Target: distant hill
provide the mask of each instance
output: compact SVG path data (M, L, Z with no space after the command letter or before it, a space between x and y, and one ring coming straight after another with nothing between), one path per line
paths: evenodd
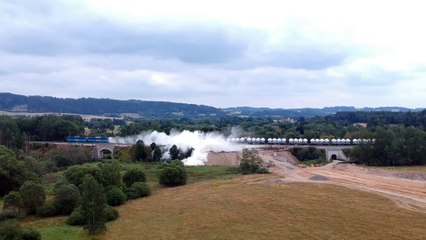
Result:
M125 113L136 113L143 117L168 118L178 117L209 116L224 115L223 111L213 107L201 105L154 101L126 100L125 101L119 100L106 99L84 98L75 99L67 98L62 98L35 96L26 96L7 93L0 93L0 110L14 112L26 112L35 113L46 112L63 113L84 114L103 115L110 116L119 115Z
M193 117L219 117L228 115L233 116L254 117L293 118L323 116L334 114L338 112L375 111L405 112L412 111L420 111L425 108L412 109L399 107L361 108L356 108L348 106L335 107L315 108L283 109L243 107L227 108L223 109L202 105L155 101L127 100L99 99L95 98L81 98L77 99L67 98L60 98L41 96L26 96L9 93L0 93L0 111L15 112L42 113L46 112L59 113L85 114L117 117L127 113L139 115L144 118L164 118Z

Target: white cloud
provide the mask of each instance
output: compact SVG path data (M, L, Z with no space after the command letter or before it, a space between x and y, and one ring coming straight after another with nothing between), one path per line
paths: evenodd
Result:
M251 105L256 106L289 107L346 105L363 106L398 105L412 107L424 107L426 79L426 32L422 30L426 17L423 13L424 5L423 1L300 1L275 1L271 0L255 1L197 1L193 0L171 1L110 0L66 1L41 0L36 2L0 2L0 57L6 61L0 61L0 90L26 94L50 95L62 97L106 97L124 99L167 100L221 106Z

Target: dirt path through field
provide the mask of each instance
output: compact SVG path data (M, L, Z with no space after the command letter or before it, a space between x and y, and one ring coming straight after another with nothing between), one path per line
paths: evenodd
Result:
M422 180L415 180L398 177L391 173L387 174L371 172L364 168L347 164L341 164L333 163L322 167L294 168L290 169L282 164L276 164L273 171L285 177L281 182L299 182L322 183L334 184L379 194L388 197L398 205L407 209L426 213L426 181Z

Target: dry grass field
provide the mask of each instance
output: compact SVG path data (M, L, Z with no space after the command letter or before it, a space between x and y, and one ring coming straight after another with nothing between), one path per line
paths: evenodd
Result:
M239 176L231 178L222 178L199 182L176 188L159 188L149 197L128 202L118 208L120 216L117 220L107 224L108 231L95 237L88 237L81 227L72 227L64 224L66 217L44 218L31 217L23 222L23 226L32 227L40 231L44 240L63 239L71 240L83 239L100 240L115 239L119 240L148 239L315 239L426 239L426 214L401 208L387 198L371 193L330 184L296 183L281 183L275 174L261 175Z
M377 170L383 170L397 172L416 173L426 173L426 166L390 166L384 167L368 166L364 166L368 168L368 169Z
M306 184L300 183L276 185L250 184L260 176L246 176L228 180L217 180L199 183L181 187L161 190L151 197L130 202L118 208L120 213L120 218L116 221L108 224L108 231L95 239L282 239L426 239L426 214L411 211L399 208L389 199L373 194L332 185L322 184Z

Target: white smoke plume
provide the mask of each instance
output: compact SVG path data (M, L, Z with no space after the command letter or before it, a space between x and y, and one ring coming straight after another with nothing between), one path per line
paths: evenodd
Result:
M142 133L138 135L126 137L113 137L108 140L113 143L134 144L139 140L143 140L146 145L148 145L154 142L158 145L165 146L168 150L173 144L185 151L192 147L194 149L191 157L183 160L185 165L204 165L208 159L208 152L237 151L241 151L242 147L228 142L222 134L214 132L208 133L197 131L192 132L187 130L181 132L172 130L169 136L163 132L151 131Z

